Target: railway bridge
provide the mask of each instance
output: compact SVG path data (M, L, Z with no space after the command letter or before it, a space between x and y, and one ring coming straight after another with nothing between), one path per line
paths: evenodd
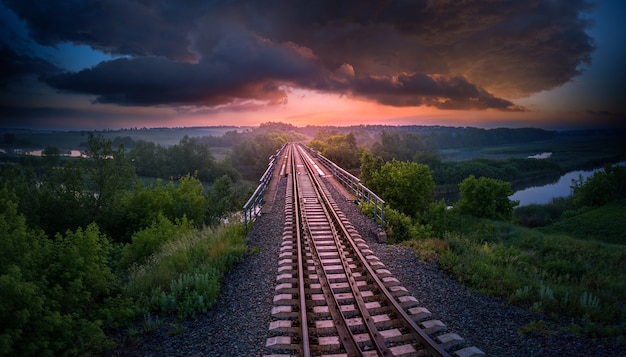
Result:
M355 201L365 200L375 206L375 218L381 226L384 222L384 201L360 183L358 179L319 154L300 144L286 144L271 158L268 169L261 179L259 186L244 208L247 225L274 204L284 206L285 216L272 310L266 347L271 356L439 356L478 357L486 355L479 349L467 343L462 337L447 328L444 322L433 318L432 314L418 302L373 253L357 230L340 209L329 189L329 185L338 190L343 199ZM279 180L287 180L285 202L278 202L276 192ZM378 238L383 241L385 237L380 228Z

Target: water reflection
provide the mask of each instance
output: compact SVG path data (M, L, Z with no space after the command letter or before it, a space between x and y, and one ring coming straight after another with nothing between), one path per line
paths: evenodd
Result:
M603 168L597 168L597 169L586 171L573 171L565 174L560 177L557 182L548 184L535 186L516 191L509 199L521 201L519 206L524 206L532 204L546 204L551 202L554 198L571 196L572 192L571 188L573 179L578 180L582 175L582 179L586 179L598 171L603 170ZM626 166L626 161L615 164L613 166Z
M43 149L38 149L34 150L28 149L13 149L8 152L16 154L35 156L39 157L43 156ZM79 150L68 150L70 151L61 152L58 156L73 157L84 157L85 155ZM6 149L0 149L0 153L7 153Z

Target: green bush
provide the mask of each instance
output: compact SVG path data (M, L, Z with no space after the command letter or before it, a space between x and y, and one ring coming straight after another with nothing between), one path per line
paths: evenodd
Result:
M96 354L111 346L101 328L102 324L100 306L110 292L113 275L108 265L109 242L94 223L83 230L69 231L64 235L58 234L53 241L39 231L27 229L23 216L17 214L17 205L12 201L13 196L4 188L0 193L0 242L2 246L0 266L0 355L38 356L43 355L75 355Z
M513 201L508 198L513 194L511 183L500 180L483 177L477 178L471 175L459 184L460 192L460 198L455 207L459 212L481 218L497 219L507 221L512 219L513 208L519 204L519 201Z
M581 178L573 181L573 200L577 207L592 206L601 206L614 201L626 198L626 167L620 166L614 166L606 164L603 171L596 172L590 177L586 181Z
M132 264L143 264L148 257L156 252L167 242L176 239L179 235L191 232L193 229L192 224L184 217L180 220L173 222L160 213L158 213L157 218L150 226L135 233L131 239L131 243L124 246L122 256L119 262L119 266L123 269L129 268Z
M430 169L428 166L411 162L405 162L395 160L385 163L379 170L372 173L370 188L384 199L388 205L409 216L413 217L428 210L434 199L434 193L435 186Z

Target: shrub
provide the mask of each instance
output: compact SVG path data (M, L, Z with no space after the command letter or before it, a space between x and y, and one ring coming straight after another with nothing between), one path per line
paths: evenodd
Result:
M184 217L180 220L173 222L166 218L163 214L159 213L156 220L150 226L135 233L131 239L131 243L124 246L119 265L123 270L134 264L143 264L148 257L156 252L167 242L176 239L179 235L193 231L192 224Z
M102 322L98 319L100 306L109 293L113 276L108 265L109 242L94 223L83 230L69 231L64 235L57 235L53 241L44 235L42 231L28 229L22 216L17 214L17 208L7 190L0 190L0 243L2 247L0 268L0 355L38 356L43 355L75 355L96 354L111 346L101 328Z

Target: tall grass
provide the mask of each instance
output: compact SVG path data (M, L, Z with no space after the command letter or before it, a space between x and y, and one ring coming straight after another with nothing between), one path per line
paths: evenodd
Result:
M181 319L193 316L197 313L205 312L216 303L219 291L219 285L223 276L233 265L239 261L246 251L246 246L244 242L245 232L243 224L220 226L214 229L207 228L182 234L162 245L144 264L132 267L129 272L129 279L124 288L124 293L135 301L141 314L164 314L177 313Z
M444 239L450 248L441 253L439 262L443 268L458 277L459 281L471 288L487 295L503 297L511 303L520 304L541 312L578 317L588 323L579 329L592 335L623 334L626 318L626 263L626 246L576 238L563 234L548 234L506 223L472 219L470 225L467 219L465 230L445 234ZM603 327L599 332L597 328L590 328L598 325Z
M560 197L553 199L549 204L533 204L515 208L514 213L515 218L519 224L525 227L543 227L551 224L557 221L562 215L566 211L575 209L571 197Z

